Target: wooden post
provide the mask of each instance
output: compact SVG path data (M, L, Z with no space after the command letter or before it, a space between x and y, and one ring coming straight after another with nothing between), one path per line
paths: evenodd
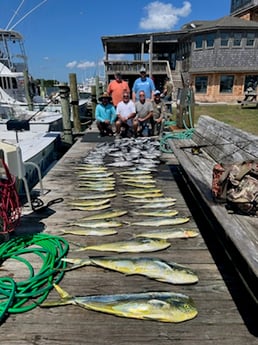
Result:
M95 119L95 111L97 103L96 88L96 86L92 85L94 86L91 86L92 102L92 119Z
M28 105L28 109L31 110L33 110L33 104L31 96L29 89L29 81L28 70L24 70L24 80L25 94Z
M70 86L71 98L72 112L73 116L73 120L74 128L75 132L81 132L81 125L79 113L79 101L78 94L77 83L76 74L72 73L70 74L69 75Z
M70 89L67 83L62 83L58 85L59 89L61 104L62 111L63 129L64 136L63 140L65 144L66 143L72 145L73 143L72 128L71 121L70 116L71 118L69 99Z

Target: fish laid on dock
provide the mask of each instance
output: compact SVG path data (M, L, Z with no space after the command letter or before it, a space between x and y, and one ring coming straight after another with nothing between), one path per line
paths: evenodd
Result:
M107 199L112 198L118 195L115 193L102 193L100 194L89 194L82 196L77 197L76 199L79 200L86 200L103 199Z
M149 278L154 279L158 281L163 282L174 284L192 284L198 282L198 277L195 272L187 267L173 262L169 263L164 260L154 258L144 257L125 258L121 257L107 256L102 257L101 256L97 257L89 257L82 259L63 258L62 260L73 265L68 269L74 269L85 266L93 265L98 266L123 273L127 275L134 275L136 274L145 276Z
M148 208L153 209L166 208L172 206L176 205L175 204L175 202L155 202L155 201L151 203L145 203L144 205L138 206L137 205L137 209L144 209Z
M189 221L191 219L189 218L183 218L177 217L179 218L174 218L156 217L158 218L150 219L145 219L141 221L132 222L128 223L131 225L148 226L152 227L153 226L155 227L167 225L177 225L185 223Z
M88 206L71 206L70 209L72 210L89 211L97 211L106 209L111 207L111 204L109 203L107 203L102 205Z
M128 213L129 212L125 210L113 209L115 210L106 211L108 212L103 212L95 214L85 217L81 218L81 221L91 220L106 219L119 217L124 215Z
M165 240L147 238L143 238L137 237L139 238L135 238L127 240L107 243L99 244L88 246L82 247L76 250L77 251L91 250L104 251L109 251L122 253L129 252L137 252L135 253L144 252L152 252L168 248L171 244Z
M133 169L135 170L131 170L119 172L117 174L120 176L126 176L128 175L133 176L140 175L144 175L148 174L151 175L151 173L152 172L143 170L139 170Z
M130 194L132 193L123 193L124 196L127 197L142 199L143 198L157 198L162 197L165 195L161 192L162 193L150 193L150 192L148 193L145 189L143 194L143 192L142 192L138 194L134 193Z
M156 183L149 183L143 184L141 183L127 182L122 183L127 186L130 186L140 188L145 188L147 189L154 188L156 187Z
M131 215L142 216L159 217L173 217L177 215L178 215L179 212L176 210L164 209L160 209L162 210L144 211L131 211L130 213Z
M124 192L121 192L121 194L125 195L129 194L127 195L138 195L148 193L159 194L159 193L163 195L163 194L162 190L157 188L149 189L146 191L144 188L143 190L138 188L136 189L131 189Z
M67 202L68 205L71 206L81 206L79 207L88 206L93 206L102 205L110 202L110 199L90 200L83 200L79 199L81 200L75 200Z
M70 229L66 229L62 230L62 233L65 234L70 234L82 236L105 236L117 234L117 231L113 229L109 228L101 228L97 229L91 228L90 229L84 228L78 228L72 229L72 228Z
M107 221L103 220L97 221L82 221L72 222L68 224L71 226L77 226L85 228L106 228L119 227L123 225L123 223L122 222L112 221Z
M79 186L74 190L81 191L89 191L93 192L94 191L99 192L114 191L115 189L115 187L113 186L104 187L102 186Z
M103 178L113 176L113 172L103 171L104 172L99 172L95 173L91 171L84 171L84 173L79 176L81 176L97 178Z
M196 230L192 229L186 229L181 228L177 229L159 229L158 231L154 230L151 231L151 230L139 233L133 236L137 237L156 238L160 239L164 239L183 238L192 238L198 236L199 234Z
M176 202L177 199L168 197L156 197L152 199L153 198L146 198L145 200L146 195L144 195L141 197L137 196L133 196L134 200L130 200L129 201L129 202L134 203L151 203L156 202L154 203L163 202ZM139 199L137 200L134 199Z
M106 166L111 167L119 167L121 168L126 167L130 167L134 165L134 163L130 161L123 160L121 161L117 161L110 163L106 164Z
M75 305L87 309L110 314L122 317L165 322L178 323L192 319L197 316L198 312L196 307L191 297L180 293L166 292L157 292L139 293L125 294L107 295L85 296L81 297L75 296L71 296L59 286L54 285L61 299L54 301L47 301L40 305L43 307L52 307L68 305Z

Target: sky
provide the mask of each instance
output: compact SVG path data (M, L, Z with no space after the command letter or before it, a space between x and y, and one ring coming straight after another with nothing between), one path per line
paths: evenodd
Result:
M69 73L76 73L77 83L83 83L89 78L104 74L103 64L104 52L101 39L102 36L120 35L179 30L184 24L196 20L214 20L230 14L230 0L219 0L213 1L199 0L174 0L170 1L162 0L132 0L125 2L114 0L105 1L99 0L0 0L0 28L18 31L24 38L25 50L28 57L29 71L34 79L53 79L62 82L69 82Z

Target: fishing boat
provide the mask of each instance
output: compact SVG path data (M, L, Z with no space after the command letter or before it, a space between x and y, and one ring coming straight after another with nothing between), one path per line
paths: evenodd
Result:
M18 32L11 30L0 30L0 148L12 174L22 181L20 191L27 190L27 196L29 199L29 192L39 181L50 165L56 158L57 146L60 141L60 137L63 123L62 119L61 104L59 107L51 108L51 102L39 95L39 91L32 78L28 73L28 68L23 41L23 37Z
M55 123L55 130L62 130L62 117L61 106L56 104L55 99L47 99L40 96L40 91L33 79L29 74L27 61L28 61L25 51L22 35L18 32L11 30L0 30L0 125L6 125L7 120L18 119L30 121L30 125L34 127L41 133L43 123L48 131L52 130L51 126Z

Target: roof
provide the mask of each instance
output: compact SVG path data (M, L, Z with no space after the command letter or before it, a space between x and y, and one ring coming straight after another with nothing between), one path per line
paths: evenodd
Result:
M258 22L246 20L231 16L225 16L216 20L198 20L187 23L178 31L161 32L130 34L123 35L103 36L101 38L104 50L109 54L134 54L142 51L142 45L143 43L144 53L148 53L150 39L153 39L153 51L156 51L169 53L174 51L173 43L177 43L180 38L189 33L196 33L206 31L212 31L220 29L258 29ZM158 45L158 49L155 49L155 45Z
M184 25L182 28L183 31L191 29L193 32L198 31L204 31L214 29L232 29L236 28L249 29L258 29L258 22L254 21L246 20L236 17L230 16L225 16L216 20L209 20L211 21L203 20L193 21Z

